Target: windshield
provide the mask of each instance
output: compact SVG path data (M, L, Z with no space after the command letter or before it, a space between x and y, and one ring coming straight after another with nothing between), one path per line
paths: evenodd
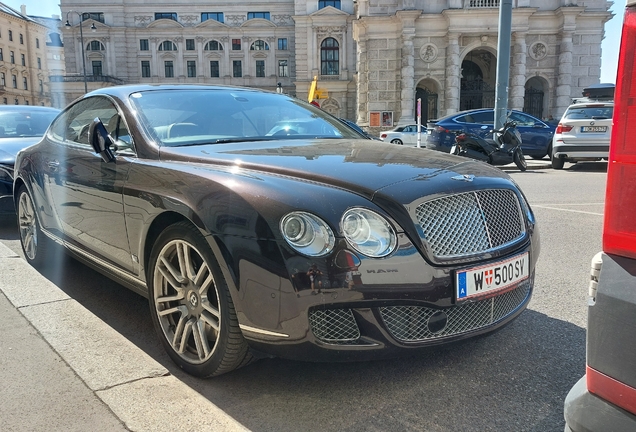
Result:
M30 112L26 107L24 110L15 110L3 112L0 111L0 138L7 137L34 137L43 136L51 122L58 114L58 110Z
M347 138L360 139L364 137L324 111L307 103L285 95L232 89L176 89L139 92L131 95L131 99L148 133L155 138L159 145L173 147L180 146L247 141L255 141L306 138Z

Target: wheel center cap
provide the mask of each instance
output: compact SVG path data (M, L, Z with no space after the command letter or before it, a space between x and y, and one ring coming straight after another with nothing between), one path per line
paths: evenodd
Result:
M197 307L199 300L198 302L198 297L195 293L191 293L189 300L190 303L193 308Z

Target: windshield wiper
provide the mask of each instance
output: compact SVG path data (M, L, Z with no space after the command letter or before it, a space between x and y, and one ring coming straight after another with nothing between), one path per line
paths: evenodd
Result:
M212 142L213 144L220 143L229 143L241 142L264 141L269 141L276 140L279 138L271 137L237 137L233 138L223 138Z
M185 147L192 146L209 145L225 143L247 142L258 141L270 141L278 138L270 137L253 138L247 137L235 137L233 138L223 138L215 140L205 141L192 142L188 143L183 143L176 145L166 145L172 147Z

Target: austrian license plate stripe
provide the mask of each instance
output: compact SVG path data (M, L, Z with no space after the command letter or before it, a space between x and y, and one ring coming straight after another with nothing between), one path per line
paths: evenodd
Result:
M480 297L487 297L510 288L529 277L529 254L526 252L512 258L492 264L461 270L456 273L456 297L458 301Z

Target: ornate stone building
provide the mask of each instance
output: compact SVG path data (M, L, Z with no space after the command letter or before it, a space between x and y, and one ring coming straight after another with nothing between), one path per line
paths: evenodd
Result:
M49 85L49 77L51 72L48 55L48 44L50 40L50 30L47 22L38 21L38 17L27 16L25 7L20 12L0 2L0 103L14 105L51 105L51 95ZM56 20L43 18L42 20L54 22Z
M283 92L306 98L313 78L317 76L321 108L335 115L355 120L361 125L382 128L398 123L405 124L414 122L417 98L423 100L422 115L424 120L465 109L493 106L497 58L499 0L278 0L242 2L190 0L166 3L129 0L111 1L61 0L62 18L69 17L72 26L65 34L66 70L77 75L82 72L82 54L89 78L89 88L116 83L212 83L252 86L272 90L280 83ZM604 0L513 0L512 43L509 107L523 110L542 118L558 117L585 86L600 82L600 50L605 24L612 16L608 9L612 2ZM79 17L83 18L83 39L79 33ZM78 87L70 97L83 93Z

